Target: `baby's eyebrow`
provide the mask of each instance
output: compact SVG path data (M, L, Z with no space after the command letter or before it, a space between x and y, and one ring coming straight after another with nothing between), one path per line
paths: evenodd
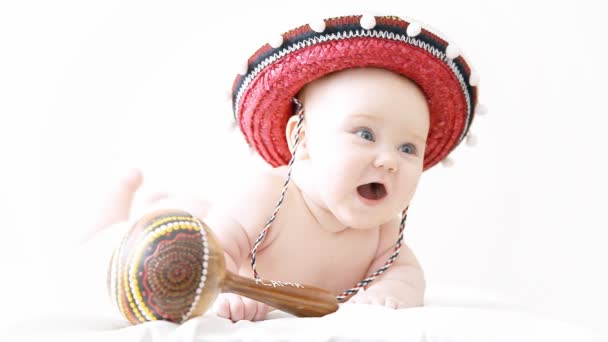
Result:
M351 119L360 120L372 120L377 121L380 119L376 117L368 114L355 114L350 117Z
M415 142L420 144L425 145L426 143L426 137L424 137L424 138L419 135L413 133L408 135L408 136L412 137Z
M408 139L412 140L417 143L422 144L426 144L426 140L427 138L428 137L419 135L415 130L408 127L408 129L406 129L404 135L407 136Z

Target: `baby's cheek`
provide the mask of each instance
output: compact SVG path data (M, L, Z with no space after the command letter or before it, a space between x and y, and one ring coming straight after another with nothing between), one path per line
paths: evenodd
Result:
M328 161L324 171L325 171L326 177L329 176L335 181L344 182L348 179L355 173L357 168L346 156L340 155L335 155L332 159Z
M414 196L416 192L419 182L419 177L413 177L409 179L408 179L404 187L403 186L404 192L404 198L407 203L409 203Z
M333 202L342 200L346 197L351 196L353 192L359 184L355 184L361 172L361 166L356 165L346 152L340 153L337 151L334 153L327 153L322 160L314 160L312 164L314 173L312 178L319 192L325 197L327 201Z

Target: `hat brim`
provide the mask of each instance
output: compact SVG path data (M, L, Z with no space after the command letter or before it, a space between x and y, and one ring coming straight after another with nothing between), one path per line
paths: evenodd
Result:
M259 51L253 58L252 65L257 65L247 79L243 77L234 81L235 105L239 126L249 144L269 163L274 167L287 164L291 157L285 135L286 122L293 113L292 98L308 83L331 73L350 68L365 67L374 67L386 69L407 77L420 87L427 99L430 113L430 125L424 159L425 170L442 160L463 139L472 120L472 109L475 103L476 89L467 84L469 68L460 56L461 61L449 59L434 46L424 46L424 37L393 36L391 40L380 35L358 36L339 35L325 41L312 39L314 43L309 45L295 43L295 32L290 52L289 41L284 46L286 53L278 58L268 55L269 51ZM427 33L435 45L440 44L441 40Z

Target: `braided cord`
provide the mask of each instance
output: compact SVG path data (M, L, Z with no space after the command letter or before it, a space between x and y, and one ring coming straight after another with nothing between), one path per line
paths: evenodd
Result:
M286 179L284 183L280 197L270 218L254 243L251 253L251 265L255 279L260 279L259 275L256 269L256 256L258 247L266 236L269 229L276 218L276 216L284 200L286 191L291 178L293 163L294 163L300 136L300 131L304 116L304 111L302 103L295 98L293 100L297 107L298 121L296 125L296 133L294 141L294 145L291 158L288 164L288 171ZM342 303L363 289L381 275L393 265L400 252L402 246L405 223L407 216L407 208L402 212L398 239L393 252L384 265L368 277L358 283L352 288L345 291L336 297L338 302Z
M399 236L393 252L385 264L367 278L363 280L358 283L352 288L345 291L341 294L336 297L339 303L343 303L349 298L363 289L367 286L379 276L392 266L399 254L402 246L405 223L407 216L407 208L402 212L399 232Z
M304 112L302 103L294 97L293 100L297 107L296 115L298 115L298 121L296 127L296 132L291 160L288 165L288 172L280 197L270 218L254 243L251 253L251 265L255 279L260 279L256 268L256 254L259 246L267 234L267 233L275 219L278 211L283 203L286 191L291 178L292 169L296 154L300 136L300 131L304 116Z

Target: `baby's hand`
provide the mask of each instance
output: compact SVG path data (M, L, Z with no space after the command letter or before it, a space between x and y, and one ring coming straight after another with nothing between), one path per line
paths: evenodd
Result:
M269 306L251 299L237 295L228 293L222 293L218 295L213 307L213 311L220 317L226 318L236 322L242 320L259 321L264 319L269 311Z
M391 296L387 294L377 293L372 292L374 291L365 291L362 289L355 295L348 300L348 303L359 304L365 304L378 305L385 306L392 309L398 309L408 307L395 297Z

